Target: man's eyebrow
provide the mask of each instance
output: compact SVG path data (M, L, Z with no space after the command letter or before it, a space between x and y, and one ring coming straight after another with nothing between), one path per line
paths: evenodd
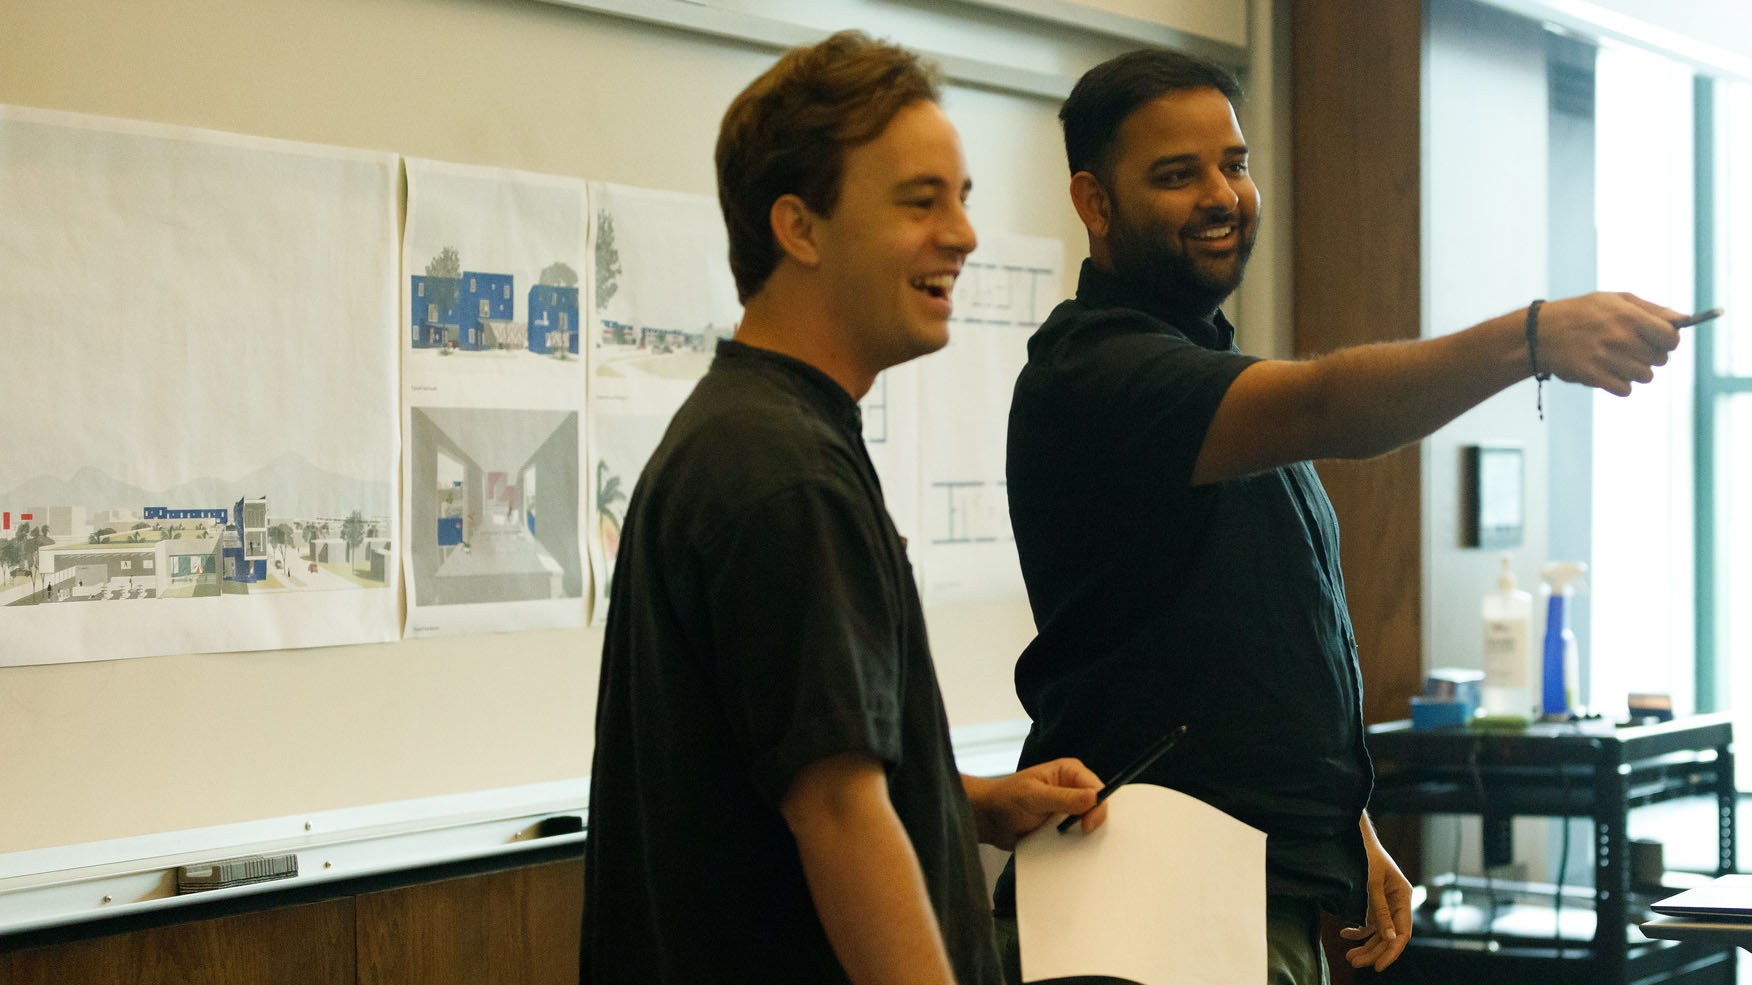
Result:
M1150 170L1155 170L1166 167L1195 163L1200 159L1196 153L1185 153L1183 154L1161 156L1150 163Z
M1150 171L1166 167L1195 163L1200 160L1200 155L1194 152L1182 153L1184 154L1166 155L1158 158L1151 162ZM1233 145L1224 149L1223 158L1228 159L1248 156L1249 152L1248 147L1244 145Z
M947 190L950 186L950 182L942 177L933 175L920 175L900 182L895 185L893 190L896 195L929 190L934 191ZM962 183L960 191L964 195L970 192L973 184L970 178Z

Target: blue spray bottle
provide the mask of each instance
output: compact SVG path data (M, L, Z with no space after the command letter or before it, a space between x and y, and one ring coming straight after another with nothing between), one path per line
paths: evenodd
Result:
M1550 562L1542 568L1543 589L1548 596L1546 626L1542 656L1542 716L1548 720L1568 720L1574 710L1574 690L1579 684L1579 660L1577 639L1569 624L1569 618L1573 596L1587 570L1586 564L1581 562Z

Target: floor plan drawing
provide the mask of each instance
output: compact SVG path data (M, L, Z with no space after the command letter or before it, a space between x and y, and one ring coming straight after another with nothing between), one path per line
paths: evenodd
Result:
M1064 247L1059 240L989 233L965 264L954 291L949 343L942 352L919 359L919 419L923 422L954 422L953 426L922 425L919 430L918 561L927 605L1019 595L1023 590L1009 519L1004 464L1008 411L1015 380L1025 362L1027 341L1060 297Z

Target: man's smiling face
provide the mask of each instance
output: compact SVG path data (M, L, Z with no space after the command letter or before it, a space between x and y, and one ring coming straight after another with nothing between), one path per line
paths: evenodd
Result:
M978 244L964 206L971 184L956 131L936 103L921 100L902 109L875 140L847 151L839 196L829 215L818 219L822 282L837 320L845 328L848 344L859 351L858 362L872 373L941 348L947 343L952 289L966 257Z
M1218 90L1201 88L1168 93L1137 108L1120 126L1103 182L1109 201L1107 249L1116 274L1150 294L1205 314L1213 310L1239 286L1257 234L1260 197L1248 171L1248 151L1231 104Z

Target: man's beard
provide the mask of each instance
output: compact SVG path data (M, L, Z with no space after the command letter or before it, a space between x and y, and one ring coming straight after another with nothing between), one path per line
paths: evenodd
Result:
M1240 285L1256 239L1257 227L1243 228L1239 213L1231 217L1241 234L1233 270L1228 276L1216 277L1204 273L1187 253L1177 248L1179 236L1158 224L1131 222L1116 210L1109 230L1108 247L1116 275L1125 282L1174 308L1207 317Z

